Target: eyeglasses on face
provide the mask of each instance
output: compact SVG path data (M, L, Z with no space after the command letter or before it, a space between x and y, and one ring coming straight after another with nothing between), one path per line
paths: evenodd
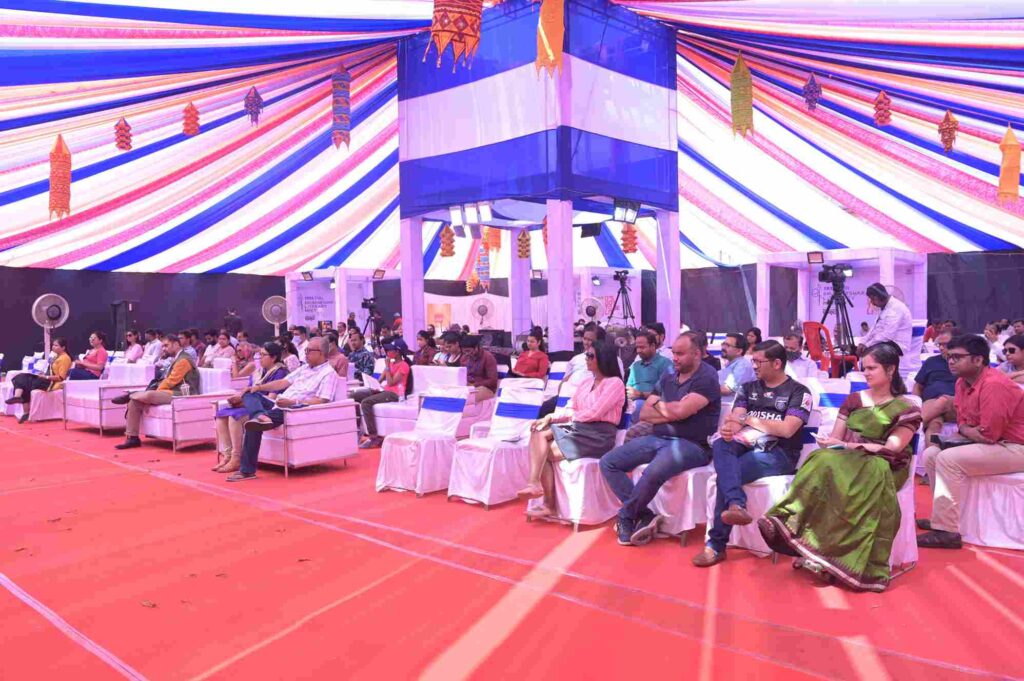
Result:
M1019 349L1012 346L1007 346L1003 348L1006 355L1012 355L1017 353Z
M965 353L949 353L946 360L950 363L957 363L965 358L972 357L972 355Z
M767 364L771 364L770 363L775 360L767 359L760 360L756 359L752 359L751 362L755 365L759 366Z
M586 353L585 354L585 358L589 360L590 359L594 359L596 358L596 354L592 352L588 352Z

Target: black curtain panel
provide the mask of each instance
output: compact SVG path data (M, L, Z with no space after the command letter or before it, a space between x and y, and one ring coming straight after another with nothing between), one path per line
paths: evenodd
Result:
M928 258L928 318L954 319L963 330L976 333L982 332L986 323L1003 318L1011 320L1024 317L1024 252L989 252L946 254L930 254Z

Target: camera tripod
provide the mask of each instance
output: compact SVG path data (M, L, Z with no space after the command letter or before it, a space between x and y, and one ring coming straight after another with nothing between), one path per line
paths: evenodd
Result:
M631 303L629 293L631 289L627 285L625 280L619 280L619 290L616 295L608 318L606 323L610 326L615 316L615 312L621 300L622 308L622 313L621 318L624 324L632 328L636 328L635 317Z
M842 282L834 282L832 295L825 306L821 322L823 326L830 313L834 310L836 318L835 337L835 348L846 354L853 354L856 348L848 310L852 306L852 302L846 293Z

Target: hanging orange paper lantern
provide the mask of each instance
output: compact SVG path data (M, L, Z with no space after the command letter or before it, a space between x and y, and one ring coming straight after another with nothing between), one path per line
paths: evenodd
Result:
M948 155L952 151L955 141L959 125L957 120L950 110L947 109L944 117L938 128L942 144L945 151Z
M450 44L453 50L453 73L460 59L469 67L478 48L481 34L483 0L434 0L431 34L424 56L424 62L432 44L437 47L437 64L440 68L443 54Z
M50 153L50 180L49 203L50 219L55 213L59 219L70 214L71 155L70 151L63 139L62 135L58 135L55 144Z
M132 141L131 126L127 123L126 119L122 117L115 125L115 143L117 148L123 151L131 150L132 146Z
M548 76L553 76L556 68L561 72L563 57L563 44L565 28L564 21L564 0L540 0L541 4L537 35L537 55L535 63L538 72L543 68L547 70Z
M543 242L546 249L548 245L548 232L547 217L545 216L542 223L542 232Z
M637 231L635 225L626 223L622 226L621 243L623 252L627 254L636 253L638 249L637 244Z
M441 257L453 257L455 254L455 235L453 230L450 225L445 225L440 234L440 253Z
M874 118L876 125L883 127L889 125L891 121L891 99L884 91L880 91L874 102L875 113Z
M517 245L518 257L522 259L530 258L531 254L531 239L528 231L524 229L519 234L517 238Z
M502 238L501 234L501 230L495 227L489 227L487 237L488 249L496 252L500 251Z
M752 76L743 58L742 53L738 53L730 78L732 122L734 133L738 132L745 137L748 132L753 130L753 93Z
M998 193L999 202L1008 202L1017 200L1019 196L1021 165L1021 146L1013 132L1012 127L1009 126L999 147L1003 155L1000 170Z
M191 101L185 108L183 112L183 134L187 136L194 136L198 134L200 129L199 116L199 111Z
M258 125L260 115L264 107L264 101L255 86L250 88L243 101L244 109L250 118L251 125L254 126Z
M466 282L466 289L468 293L474 292L480 282L475 269L470 275Z

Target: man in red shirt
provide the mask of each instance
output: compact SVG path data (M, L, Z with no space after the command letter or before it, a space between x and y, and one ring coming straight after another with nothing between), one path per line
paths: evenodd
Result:
M989 346L983 337L972 335L963 335L952 339L947 346L947 356L951 372L956 376L955 403L960 435L971 443L941 450L936 446L929 447L924 454L928 478L933 490L934 500L931 520L918 520L918 526L931 531L918 537L918 546L934 548L960 548L962 544L960 532L960 505L965 480L969 477L1024 472L1024 391L1003 374L989 367Z

